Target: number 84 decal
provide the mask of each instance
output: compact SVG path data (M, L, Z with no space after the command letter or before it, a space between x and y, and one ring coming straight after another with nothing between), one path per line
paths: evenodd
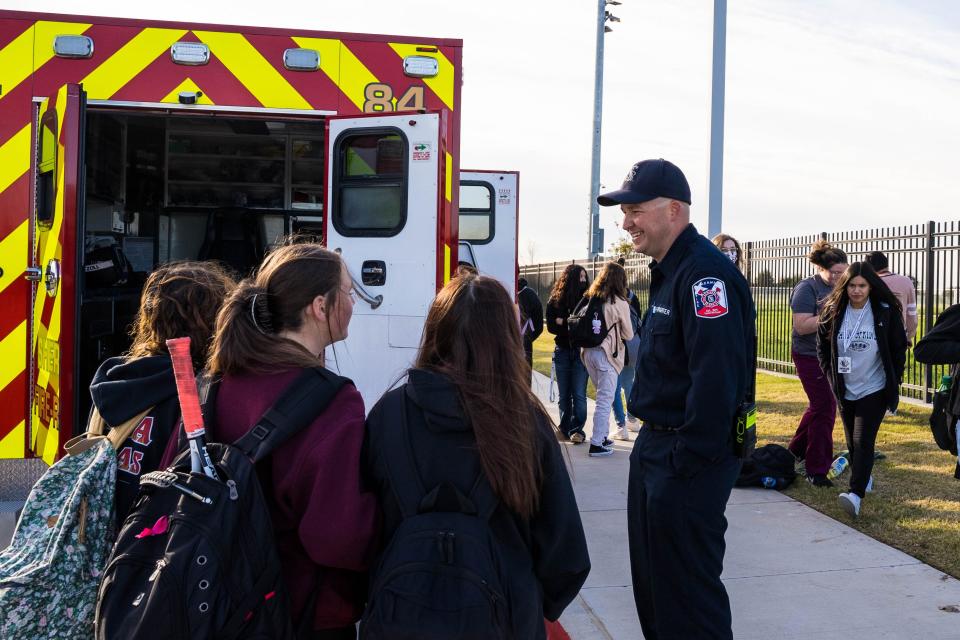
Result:
M364 96L363 113L375 113L399 111L413 111L425 109L425 98L424 85L411 85L400 97L395 99L393 87L384 83L369 83L364 90Z

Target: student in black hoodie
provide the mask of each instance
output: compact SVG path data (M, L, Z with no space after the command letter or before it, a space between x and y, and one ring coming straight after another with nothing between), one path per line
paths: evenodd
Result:
M547 331L556 336L553 363L557 381L560 419L559 429L563 435L575 444L582 444L585 440L584 426L587 416L586 396L588 373L581 359L580 349L572 346L568 335L567 320L583 297L589 287L589 276L582 266L572 264L567 266L552 288L546 307Z
M403 428L401 415L406 414L407 435L414 464L426 493L437 489L434 511L456 510L477 482L487 482L498 502L489 523L502 557L506 575L501 575L510 623L504 637L534 640L545 638L544 618L555 621L577 594L590 569L586 543L574 494L551 420L530 389L515 312L509 295L496 279L480 276L455 277L438 295L429 311L418 359L405 384L387 393L369 414L363 466L366 476L378 495L384 518L384 544L388 545L404 518L387 469L389 432Z
M180 420L180 412L171 362L165 343L167 339L190 336L194 366L200 368L204 365L220 305L236 284L223 269L213 262L180 262L161 266L151 274L144 285L139 311L131 332L133 344L125 355L104 360L94 377L90 389L94 405L108 426L117 426L152 407L133 432L118 448L117 485L115 499L117 523L123 522L137 495L140 475L158 469L166 447Z

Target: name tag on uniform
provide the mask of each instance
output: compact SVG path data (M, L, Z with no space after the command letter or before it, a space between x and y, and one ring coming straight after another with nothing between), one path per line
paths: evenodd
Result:
M852 357L838 357L838 373L844 374L848 374L852 373Z

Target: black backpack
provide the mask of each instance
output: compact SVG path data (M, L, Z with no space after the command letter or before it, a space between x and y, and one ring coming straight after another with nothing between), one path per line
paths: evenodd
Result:
M936 391L933 398L932 409L929 422L932 434L937 445L941 449L947 451L954 455L958 454L957 443L957 421L960 417L960 377L960 364L954 366L951 372L952 382L950 389L943 391Z
M754 486L772 488L779 490L783 489L791 485L796 477L795 466L795 458L789 450L777 444L767 444L754 450L743 462L739 476L735 484L739 487L745 487ZM763 478L773 478L773 484L768 486L764 484Z
M403 521L392 536L371 579L368 601L360 625L360 640L505 640L512 637L509 626L510 614L501 577L507 575L497 541L488 522L498 504L498 499L481 471L468 497L446 482L426 493L416 468L406 417L407 403L401 392L395 395L396 411L401 417L399 428L385 430L385 453L388 476L403 515ZM454 491L460 508L456 511L437 511L438 495L447 491Z
M572 346L580 348L592 348L600 346L603 342L610 330L606 323L604 311L604 299L600 297L583 297L567 320L568 328L568 335ZM616 350L619 345L615 345Z
M120 532L100 586L95 619L96 639L136 638L140 640L274 638L287 640L295 637L268 505L258 480L257 462L267 460L271 452L313 421L348 380L318 367L305 370L245 435L232 445L212 444L206 445L221 480L192 472L189 451L181 453L170 468L141 476L141 492ZM205 423L212 424L217 383L212 381L203 391ZM312 623L312 615L304 614L304 626Z

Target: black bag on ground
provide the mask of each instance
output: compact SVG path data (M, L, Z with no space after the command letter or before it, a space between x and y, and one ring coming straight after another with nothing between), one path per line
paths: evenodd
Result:
M775 485L768 487L780 490L790 486L796 477L795 466L795 458L789 450L777 444L767 444L756 449L743 461L740 473L735 485L739 487L766 486L762 479L766 477L773 478Z
M388 476L396 494L404 519L393 535L371 580L371 587L360 627L360 640L504 640L511 638L509 609L501 579L506 569L489 521L499 502L481 471L468 497L446 482L426 493L416 468L407 425L407 401L401 397L397 401L402 427L387 431L386 459ZM438 503L459 503L457 511L435 511ZM440 495L449 496L452 491L455 500L440 500ZM530 589L538 588L531 573Z
M591 348L600 346L611 329L606 322L603 307L605 300L601 297L584 297L577 305L567 320L568 328L568 335L572 346L580 348Z
M207 448L220 480L192 472L189 451L181 453L169 469L146 474L141 479L141 492L121 530L99 590L95 622L97 640L132 638L139 640L170 639L295 639L268 503L260 487L256 463L267 460L272 451L312 422L348 380L320 368L306 369L243 437L232 445L208 444ZM217 383L212 381L203 391L205 423L212 424Z
M953 405L950 398L954 393L954 387L948 390L935 392L929 422L932 434L937 445L940 449L947 451L954 455L958 454L957 443L957 421L959 416L952 411ZM959 379L953 385L960 385Z

